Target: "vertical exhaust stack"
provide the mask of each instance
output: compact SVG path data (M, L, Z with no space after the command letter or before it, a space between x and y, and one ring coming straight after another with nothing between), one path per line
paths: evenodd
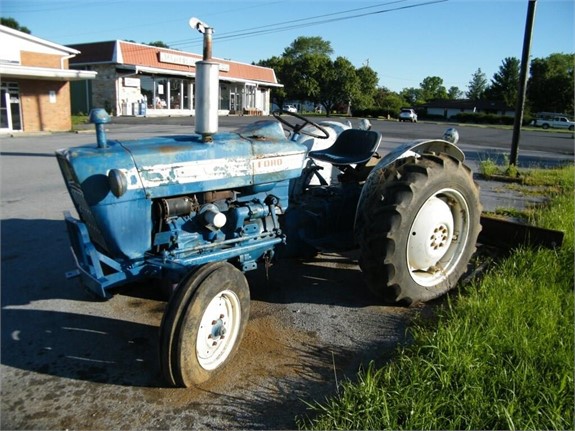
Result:
M192 28L197 30L204 35L203 44L203 60L196 63L196 121L195 132L201 135L204 142L211 142L213 134L217 133L218 129L219 81L219 63L212 62L212 39L213 29L203 22L196 18L191 18L189 24Z

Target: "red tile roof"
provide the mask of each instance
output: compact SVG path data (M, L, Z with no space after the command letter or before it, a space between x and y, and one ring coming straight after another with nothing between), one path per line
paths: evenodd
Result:
M191 65L169 63L165 61L160 61L160 52L176 56L181 59L190 59L190 62L202 60L201 55L171 49L152 46L123 41L109 41L84 44L69 45L81 53L69 61L71 65L85 65L97 63L107 63L125 65L138 66L175 71L195 73L195 67ZM213 58L213 60L229 67L228 71L220 70L220 79L252 81L278 85L274 70L270 68L258 66L221 59ZM186 61L177 61L181 63Z

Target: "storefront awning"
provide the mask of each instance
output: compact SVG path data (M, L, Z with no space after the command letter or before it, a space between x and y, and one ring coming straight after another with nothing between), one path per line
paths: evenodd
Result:
M219 79L223 82L236 83L240 83L256 85L256 84L263 87L276 87L280 88L285 86L282 84L278 84L267 82L262 82L237 78L233 78L220 75Z
M191 78L195 78L196 74L195 71L186 72L166 69L143 66L121 65L123 66L117 66L117 70L128 71L134 73L141 73L154 75L158 75L167 77L172 76L177 76Z
M12 64L0 64L0 75L3 78L38 79L64 81L73 81L95 79L97 72L93 71L48 68L23 66Z
M140 73L156 75L164 77L177 76L181 77L194 78L196 75L195 70L188 72L158 68L136 65L123 65L116 68L118 69L128 71L132 73ZM246 79L230 77L220 73L219 78L220 82L239 83L257 85L264 87L283 87L283 85L269 82L261 82L253 80L246 80Z

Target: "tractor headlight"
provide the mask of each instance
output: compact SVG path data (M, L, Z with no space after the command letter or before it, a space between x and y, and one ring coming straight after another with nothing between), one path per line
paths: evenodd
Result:
M128 185L128 181L125 173L118 169L111 169L108 173L108 180L110 188L112 192L116 197L120 197L127 192Z

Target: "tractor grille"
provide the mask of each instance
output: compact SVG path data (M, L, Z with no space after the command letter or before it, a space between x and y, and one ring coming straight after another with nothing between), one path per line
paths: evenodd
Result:
M58 153L58 162L61 170L70 195L81 221L86 225L92 242L96 244L106 251L108 250L106 243L89 206L86 201L83 192L71 167L66 158Z

